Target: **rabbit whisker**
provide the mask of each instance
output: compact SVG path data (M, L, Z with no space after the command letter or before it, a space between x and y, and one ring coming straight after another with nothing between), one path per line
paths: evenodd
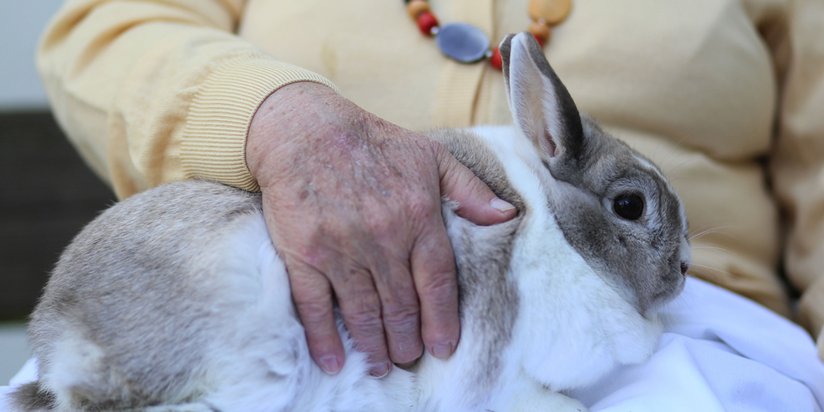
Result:
M690 269L697 268L701 268L714 272L722 274L729 276L733 276L732 272L715 267L707 265L704 265L696 263L691 263L690 265Z
M722 230L729 229L736 227L732 225L722 225L708 228L696 233L689 236L689 241L693 241L699 239L699 238L707 235L719 233L722 234L727 234Z
M731 250L724 248L716 246L698 245L692 247L693 250L711 250L723 252L727 254L728 254L732 255L733 253Z

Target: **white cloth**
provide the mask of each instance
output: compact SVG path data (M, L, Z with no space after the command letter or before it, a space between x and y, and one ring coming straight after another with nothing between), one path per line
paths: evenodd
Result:
M571 394L596 411L702 411L822 411L824 407L824 365L818 358L816 348L810 336L798 326L753 302L698 279L689 278L683 294L662 311L666 321L665 332L653 357L643 364L619 369L591 387Z
M808 334L798 326L746 299L700 280L688 278L684 293L661 311L666 321L666 328L655 354L645 363L616 370L593 386L571 393L594 411L672 412L761 411L824 412L824 363L819 361L814 343ZM0 387L0 406L9 411L7 397L12 388L36 378L36 364L33 359L28 361L6 387Z

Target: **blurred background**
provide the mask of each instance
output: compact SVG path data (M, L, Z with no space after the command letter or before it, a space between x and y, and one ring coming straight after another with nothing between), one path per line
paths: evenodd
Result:
M0 385L5 385L30 355L25 336L25 321L35 304L50 271L61 251L78 231L100 211L113 202L114 197L106 186L86 167L62 134L49 111L47 100L35 68L35 51L41 32L53 14L62 5L62 0L0 1L0 172L0 273L2 277L0 289Z

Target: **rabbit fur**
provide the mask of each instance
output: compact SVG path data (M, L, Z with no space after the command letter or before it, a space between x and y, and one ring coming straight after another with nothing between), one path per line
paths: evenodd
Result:
M444 201L443 216L455 254L460 291L461 341L448 361L425 354L411 369L396 368L382 380L369 377L366 356L356 350L340 321L339 328L348 356L341 372L334 376L327 375L311 361L303 330L291 300L286 270L271 242L262 216L260 195L200 180L174 183L141 193L107 210L84 229L62 255L30 323L29 335L39 366L39 380L16 391L19 409L198 411L495 411L586 410L581 403L562 394L566 390L591 384L617 366L641 362L651 354L663 327L655 311L681 290L689 257L685 214L677 196L656 165L600 129L590 118L582 117L530 34L509 35L500 47L515 126L436 131L431 133L503 198L518 206L519 217L496 226L478 226L455 215L453 203ZM644 199L642 214L629 220L618 215L613 204L626 192Z

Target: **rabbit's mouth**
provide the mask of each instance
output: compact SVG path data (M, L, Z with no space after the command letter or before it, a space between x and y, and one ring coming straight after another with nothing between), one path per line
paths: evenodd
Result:
M676 298L684 289L686 277L681 274L679 269L679 271L668 274L664 286L651 295L648 302L642 303L638 309L640 314L648 318L658 312L664 306Z
M680 294L684 287L686 279L686 275L691 262L689 245L684 238L681 243L668 260L667 266L659 268L658 277L650 277L656 279L652 284L652 289L645 300L643 294L639 295L638 306L639 312L645 316L655 312L667 303L673 300Z

